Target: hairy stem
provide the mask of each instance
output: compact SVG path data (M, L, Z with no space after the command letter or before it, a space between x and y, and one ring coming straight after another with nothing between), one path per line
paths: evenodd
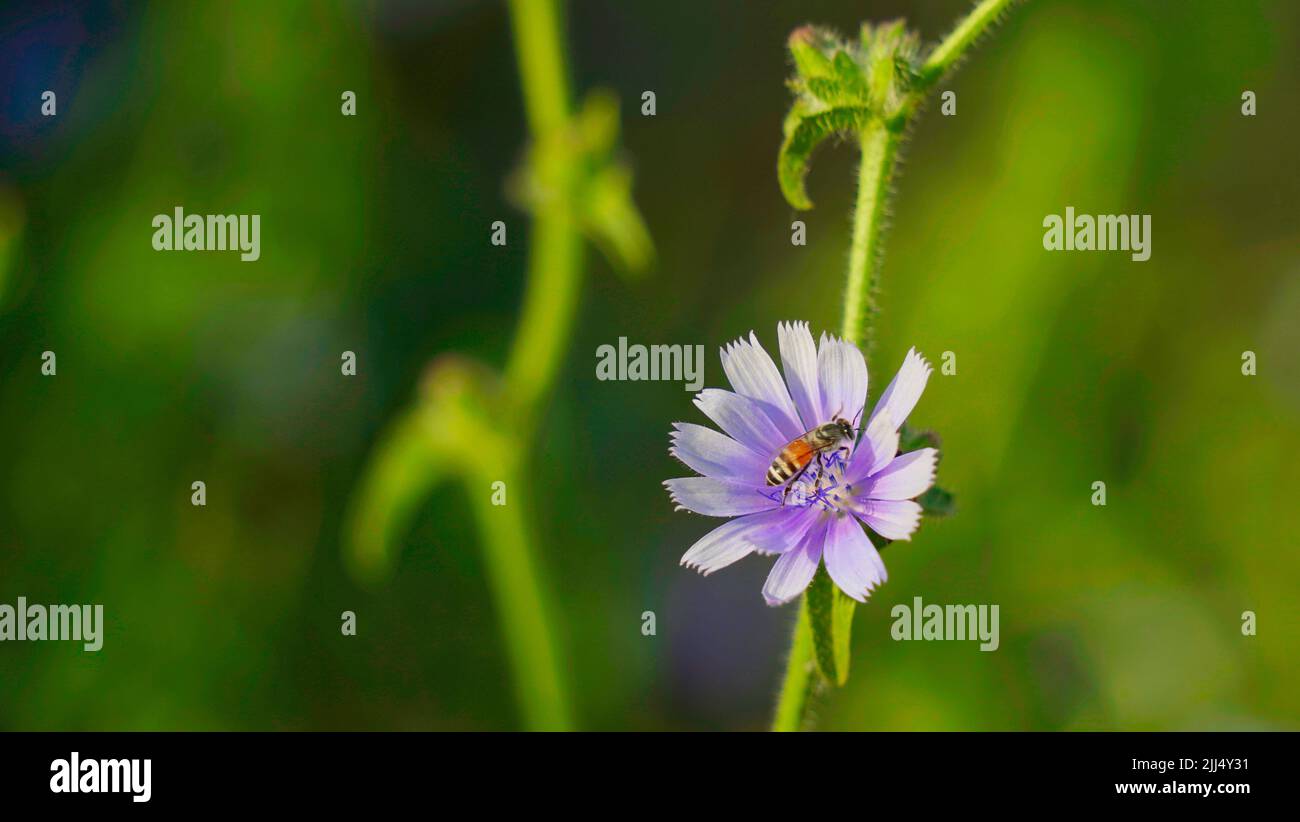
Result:
M880 248L887 211L890 178L895 163L900 135L876 120L861 134L861 157L852 241L848 266L842 332L844 338L864 348L869 347L871 323L878 311L875 301L877 267L881 256ZM773 725L774 730L800 730L816 675L813 662L814 645L806 595L801 600L799 616Z
M859 169L857 198L853 220L853 232L849 258L841 333L843 337L865 349L869 348L872 322L878 313L875 296L878 289L877 272L881 256L883 229L888 216L888 195L900 137L877 119L864 129L860 136L861 158Z
M939 44L929 55L921 70L922 82L928 85L936 81L958 62L974 42L995 23L998 18L1015 0L981 0L976 6Z
M799 613L794 630L786 672L778 698L772 729L777 732L799 731L803 724L807 707L815 681L813 657L813 642L810 617L806 601L801 601Z

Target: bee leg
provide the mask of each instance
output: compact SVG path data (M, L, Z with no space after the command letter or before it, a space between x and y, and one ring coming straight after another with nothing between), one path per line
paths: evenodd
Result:
M801 478L811 464L811 461L808 462L794 475L787 481L782 497L782 507L786 504L786 500L795 483Z
M822 453L818 452L816 456L818 464L818 472L815 479L814 490L815 492L820 491L822 479L823 479L826 467L824 462Z

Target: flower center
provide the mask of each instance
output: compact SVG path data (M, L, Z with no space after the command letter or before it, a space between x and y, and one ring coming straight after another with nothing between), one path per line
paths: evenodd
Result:
M788 488L780 487L769 490L768 494L773 500L783 501L786 506L805 507L818 506L827 511L846 511L853 503L853 488L844 482L844 473L847 466L848 456L842 449L821 455L820 462L816 455L801 476L790 482Z

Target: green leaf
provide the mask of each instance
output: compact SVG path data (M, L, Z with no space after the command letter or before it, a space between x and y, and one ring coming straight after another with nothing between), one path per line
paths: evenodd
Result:
M835 683L840 686L844 685L848 679L850 668L851 634L853 618L857 603L841 591L838 587L834 587L833 594L834 654L837 676Z
M860 101L865 101L868 91L863 69L847 51L839 51L834 55L833 64L835 76L844 96Z
M813 637L814 654L818 669L826 680L840 686L846 683L849 675L852 620L856 603L836 587L822 565L817 571L806 593L803 607L807 608Z
M809 210L813 206L806 193L805 181L811 156L818 145L832 135L856 133L871 120L871 112L864 107L841 107L797 117L792 121L787 118L787 135L781 147L778 159L778 177L782 193L791 206L800 210Z
M899 453L905 453L927 447L940 448L940 440L935 432L928 430L918 430L905 423L900 429L900 438Z
M629 278L635 278L644 272L653 258L654 250L650 234L632 200L632 176L630 170L621 165L610 165L590 180L581 226L583 233L600 250L616 271Z
M814 77L806 80L806 87L812 96L825 103L832 106L843 103L842 85L834 79L826 77Z
M345 523L344 557L356 582L370 587L387 579L396 564L395 548L419 509L440 482L463 473L466 467L463 452L465 442L474 443L482 461L492 463L510 459L511 450L499 445L501 425L491 423L497 416L510 417L510 411L505 409L497 375L487 367L468 358L444 355L430 365L414 403L393 420L381 433L350 500Z
M617 273L631 278L645 271L655 256L652 240L632 197L632 172L618 154L619 114L618 99L609 91L595 90L586 97L580 109L558 130L538 138L529 150L522 167L516 171L508 185L510 196L520 205L537 213L561 214L574 221L585 237L597 247Z
M933 486L918 498L917 502L921 505L924 515L929 516L943 517L951 515L956 512L955 498L951 493L937 486Z
M430 418L425 409L417 406L390 424L370 458L350 505L346 526L345 555L349 569L358 582L370 587L387 578L395 562L393 547L433 487L454 469L454 464L434 446L428 433Z
M933 486L917 499L926 516L944 517L955 513L956 508L954 495L938 486ZM939 449L941 440L935 432L928 430L917 430L905 423L900 430L900 439L899 454L905 453L928 447Z
M811 26L804 26L792 31L787 43L798 74L805 80L818 77L828 77L832 72L832 66L824 53L834 46L834 36L827 31Z

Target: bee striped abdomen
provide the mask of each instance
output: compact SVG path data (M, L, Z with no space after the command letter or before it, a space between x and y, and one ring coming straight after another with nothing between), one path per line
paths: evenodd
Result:
M809 463L814 453L814 448L802 438L789 442L774 458L767 472L766 481L768 486L781 485L789 480Z

